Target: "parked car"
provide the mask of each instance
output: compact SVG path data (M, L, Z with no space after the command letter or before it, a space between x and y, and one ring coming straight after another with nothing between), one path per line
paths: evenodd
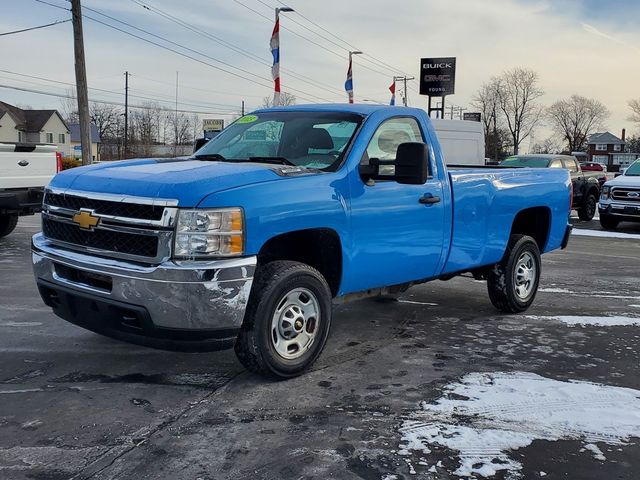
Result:
M598 163L592 162L580 162L580 167L582 171L592 171L607 172L607 168L603 165Z
M283 378L299 375L313 363L323 348L330 330L332 303L403 291L413 285L435 279L448 279L465 272L487 281L489 299L499 311L514 313L526 310L535 299L541 272L540 254L565 247L569 239L570 175L563 169L462 168L448 171L431 121L424 111L412 108L366 105L304 105L256 111L237 120L188 159L142 159L76 168L57 175L46 190L42 232L33 237L33 264L38 287L44 301L61 318L96 332L130 342L168 349L196 350L234 348L241 363L252 371Z
M10 143L0 143L0 237L8 236L15 228L20 215L31 215L41 210L44 188L58 171L62 170L61 156L56 153L54 145L30 145Z
M606 176L600 172L583 172L578 162L574 156L568 155L538 154L530 155L516 155L506 158L500 166L517 167L548 168L554 169L566 169L570 172L573 188L573 197L572 208L576 209L581 220L586 221L592 220L595 215L601 186L606 180Z
M600 222L603 228L610 230L615 230L620 222L625 221L636 222L640 222L640 160L636 160L633 164L626 168L624 174L609 181L603 186L598 207L600 216Z

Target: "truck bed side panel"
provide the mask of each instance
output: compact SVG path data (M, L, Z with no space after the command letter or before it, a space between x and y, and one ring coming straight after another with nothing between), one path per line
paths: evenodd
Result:
M566 170L539 169L485 170L451 170L450 175L453 194L453 227L450 253L442 274L458 272L495 263L503 257L515 217L520 211L534 207L543 207L549 209L551 222L548 237L543 250L545 252L558 248L561 244L565 231L569 214L569 176Z

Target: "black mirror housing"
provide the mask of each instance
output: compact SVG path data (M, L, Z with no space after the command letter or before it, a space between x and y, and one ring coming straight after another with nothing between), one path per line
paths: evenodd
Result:
M428 179L429 175L428 160L429 156L427 144L419 142L409 142L398 145L395 163L395 181L401 184L424 184Z
M197 138L194 143L194 147L193 151L194 153L204 146L209 140L210 139L204 138Z

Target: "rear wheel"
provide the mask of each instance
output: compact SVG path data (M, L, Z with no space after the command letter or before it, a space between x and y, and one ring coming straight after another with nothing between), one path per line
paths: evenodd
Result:
M597 206L597 196L593 193L589 193L584 204L582 208L578 209L578 215L581 220L586 221L591 221L595 215L596 210Z
M606 230L615 230L619 224L619 220L612 216L607 214L600 214L600 223L602 227Z
M18 220L18 215L0 215L0 237L6 236L13 232L16 227Z
M487 278L488 293L492 304L499 310L506 313L517 313L525 311L533 302L538 288L541 269L541 261L538 246L534 239L525 235L512 235L504 256L500 263L496 264L490 272Z
M243 325L235 345L235 352L241 363L249 370L264 375L279 378L290 378L301 374L313 364L320 354L327 340L331 321L331 295L329 287L323 276L316 270L308 265L289 261L276 261L268 264L258 270L245 316Z

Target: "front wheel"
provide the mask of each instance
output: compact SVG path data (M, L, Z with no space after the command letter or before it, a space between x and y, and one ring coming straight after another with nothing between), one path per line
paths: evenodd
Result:
M241 363L249 370L267 376L279 378L290 378L301 374L313 364L320 354L327 340L331 321L331 292L325 279L317 270L305 264L289 261L274 261L259 268L253 286L243 325L235 345L235 352Z
M582 208L578 209L578 215L580 220L587 221L591 221L595 215L596 210L597 206L597 199L596 194L590 193L587 198Z
M0 238L8 235L14 231L18 222L18 215L0 215Z
M615 230L619 224L619 220L618 220L614 217L610 215L604 214L600 214L600 223L602 227L606 230Z
M538 288L541 269L541 260L538 245L532 237L524 235L512 235L503 259L492 268L487 278L488 293L492 304L499 310L506 313L519 313L525 311L533 302Z

